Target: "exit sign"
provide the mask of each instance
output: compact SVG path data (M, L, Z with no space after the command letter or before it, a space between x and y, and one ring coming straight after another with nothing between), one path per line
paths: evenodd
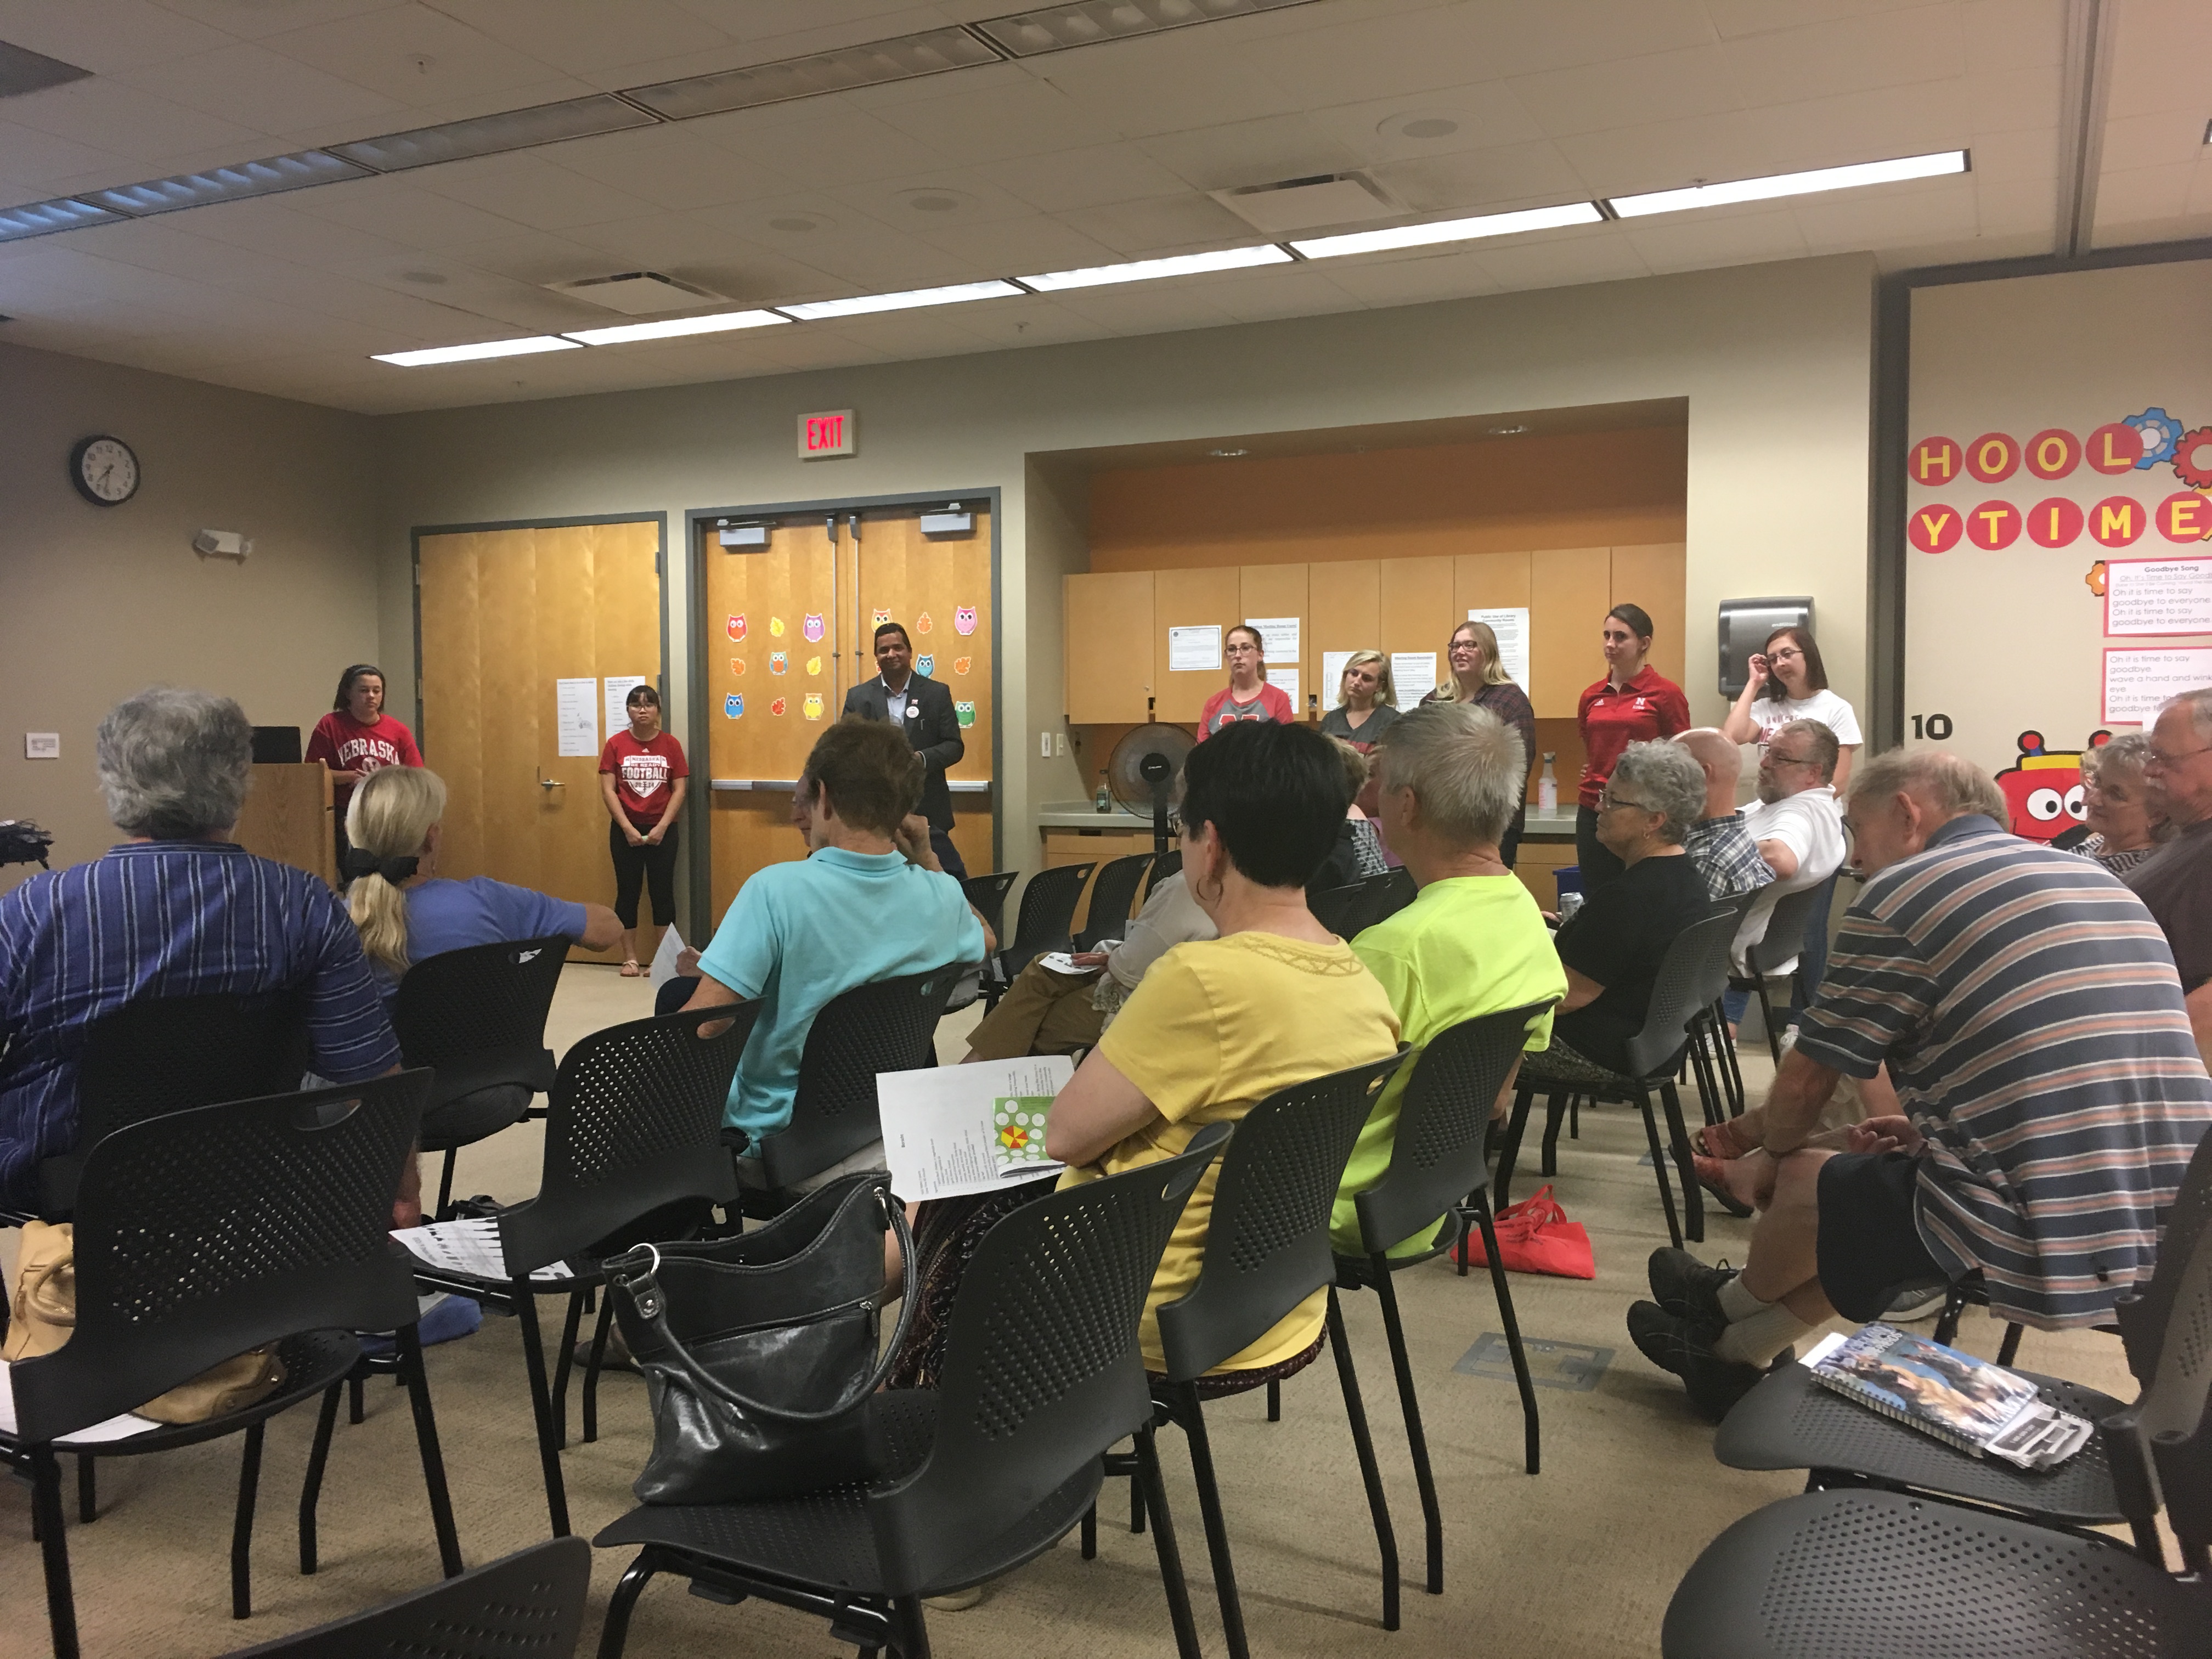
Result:
M856 428L853 410L802 414L798 419L798 458L803 460L850 456L857 453Z

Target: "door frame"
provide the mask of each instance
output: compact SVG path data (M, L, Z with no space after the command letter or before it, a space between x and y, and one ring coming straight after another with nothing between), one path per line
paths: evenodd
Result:
M997 487L979 487L690 508L684 512L689 588L686 602L690 660L690 705L684 738L689 754L706 756L712 730L708 709L708 653L702 648L707 578L705 546L699 526L716 518L800 517L888 507L922 507L954 501L988 501L990 520L989 567L993 655L993 722L992 776L988 793L994 820L993 867L1003 867L1005 837L1003 778L1005 726L1002 579L1002 491ZM696 940L710 939L716 920L711 915L711 799L713 786L710 768L705 788L695 788L687 806L698 809L697 829L686 824L690 838L686 866L689 880L688 918ZM665 656L666 613L664 605L664 660Z

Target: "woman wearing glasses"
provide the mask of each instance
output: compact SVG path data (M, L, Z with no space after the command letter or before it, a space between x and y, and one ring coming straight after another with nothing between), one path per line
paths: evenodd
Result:
M1201 742L1232 724L1247 720L1294 724L1297 717L1286 694L1267 681L1262 642L1256 630L1243 624L1229 629L1223 645L1231 673L1230 684L1208 700L1201 713L1198 738Z
M1494 629L1484 622L1471 620L1457 625L1448 643L1447 658L1450 676L1421 701L1468 702L1485 708L1519 733L1528 769L1533 769L1538 757L1534 709L1523 689L1508 677ZM1499 842L1501 859L1509 870L1514 868L1526 817L1525 799Z
M1820 652L1809 630L1791 625L1772 629L1759 652L1749 656L1747 684L1722 726L1723 735L1735 743L1756 743L1763 753L1773 732L1793 720L1814 720L1834 732L1841 751L1832 783L1839 799L1845 790L1854 753L1863 739L1850 704L1830 689Z
M2148 733L2127 732L2084 753L2081 759L2085 799L2085 822L2091 833L2074 851L2094 860L2117 877L2146 861L2177 833L2160 801L2151 800L2144 766L2153 744Z

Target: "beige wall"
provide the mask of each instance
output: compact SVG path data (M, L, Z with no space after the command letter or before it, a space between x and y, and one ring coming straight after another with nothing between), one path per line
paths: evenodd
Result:
M1004 641L1002 799L1010 861L1034 862L1024 826L1037 801L1066 793L1073 768L1037 759L1037 733L1059 721L1058 579L1073 558L1075 505L1056 488L1032 502L1029 455L1088 447L1668 398L1688 398L1689 691L1700 719L1721 714L1714 674L1716 605L1728 594L1813 592L1837 689L1864 707L1865 581L1874 261L1849 256L1212 330L634 392L388 417L379 422L386 476L380 544L383 648L396 659L411 641L407 532L423 525L665 509L675 537L684 508L998 487L1003 491L1001 617L1030 635ZM810 410L856 408L860 454L850 459L804 463L794 458L793 416ZM684 714L689 629L678 622L669 664L679 721ZM672 597L683 600L685 560L672 560Z
M153 682L197 685L238 697L257 723L310 725L326 709L339 672L349 662L375 658L380 641L371 422L364 417L94 362L0 345L0 817L30 817L54 832L56 865L95 857L116 839L99 802L93 769L94 731L112 703ZM116 508L92 506L72 489L66 467L75 441L95 432L122 437L137 453L144 480L134 498ZM238 529L256 543L246 562L199 558L189 544L199 528ZM24 759L25 731L59 732L59 761ZM0 887L12 886L32 866L0 870Z

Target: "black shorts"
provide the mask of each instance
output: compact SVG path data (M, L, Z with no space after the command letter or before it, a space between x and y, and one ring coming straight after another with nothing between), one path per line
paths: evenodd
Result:
M1828 1301L1844 1318L1861 1322L1881 1319L1899 1291L1909 1285L1947 1283L1949 1276L1928 1251L1917 1226L1917 1160L1909 1153L1890 1152L1839 1153L1825 1160L1818 1178L1817 1264L1820 1285Z

